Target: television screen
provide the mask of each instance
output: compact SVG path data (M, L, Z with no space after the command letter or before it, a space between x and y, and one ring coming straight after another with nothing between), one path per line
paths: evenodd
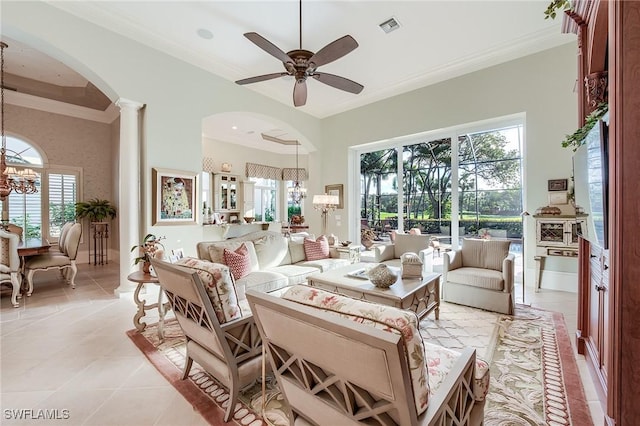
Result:
M581 236L606 249L608 245L607 233L608 223L607 213L608 199L608 114L603 119L593 127L586 137L585 142L576 152L574 156L574 187L576 204L584 209L588 215L586 229L581 229Z

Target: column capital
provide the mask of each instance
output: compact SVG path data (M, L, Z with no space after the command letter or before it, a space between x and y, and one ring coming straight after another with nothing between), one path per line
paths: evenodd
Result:
M115 103L115 105L119 107L121 110L130 108L136 110L136 111L143 107L144 105L145 104L141 103L131 100L124 98L119 98Z

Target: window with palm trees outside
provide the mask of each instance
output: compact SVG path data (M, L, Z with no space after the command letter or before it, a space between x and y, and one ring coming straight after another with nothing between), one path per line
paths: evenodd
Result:
M371 228L380 239L387 239L394 230L420 229L421 233L433 235L456 247L459 241L451 241L451 236L512 239L517 243L522 239L522 152L523 130L522 123L489 130L470 133L451 132L451 137L423 140L360 154L361 208L361 226Z

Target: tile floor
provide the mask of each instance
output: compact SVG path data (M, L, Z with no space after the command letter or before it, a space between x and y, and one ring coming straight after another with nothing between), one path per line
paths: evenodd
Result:
M20 308L12 308L10 301L10 290L3 287L0 302L0 380L1 425L29 424L100 425L207 425L184 399L147 361L124 333L133 328L132 318L137 309L130 294L116 299L113 291L118 285L118 265L113 263L105 266L80 265L76 290L69 288L59 280L53 271L36 274L35 292L31 297L20 300ZM576 324L576 294L544 290L538 293L528 292L525 299L535 307L563 312L570 333L574 335ZM602 425L602 411L583 358L578 355L578 364L585 387L586 396L596 425ZM47 409L47 413L68 420L14 419L18 415L37 415ZM146 297L156 301L155 287L151 286ZM152 313L146 317L150 323L158 319Z

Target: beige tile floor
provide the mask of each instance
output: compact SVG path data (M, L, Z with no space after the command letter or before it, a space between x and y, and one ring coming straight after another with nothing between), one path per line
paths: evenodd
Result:
M0 408L0 425L26 424L103 425L207 425L205 421L163 377L150 364L124 333L134 327L132 320L136 308L131 295L115 298L113 291L118 285L118 264L95 266L84 264L79 266L76 290L70 289L53 272L37 273L34 295L20 301L20 308L12 308L10 301L10 290L3 287L0 303ZM571 334L575 332L576 294L544 290L538 293L527 292L526 299L535 307L563 312ZM578 362L592 414L598 425L602 424L602 412L583 358L578 355ZM13 418L21 408L35 414L44 409L68 420L17 420ZM157 298L153 285L146 296L152 300ZM149 322L157 321L157 314L147 316Z

